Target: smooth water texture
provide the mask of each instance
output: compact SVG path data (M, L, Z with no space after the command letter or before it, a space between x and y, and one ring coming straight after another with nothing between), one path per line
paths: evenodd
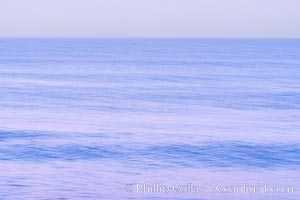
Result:
M210 199L300 199L300 40L263 40L131 39L0 39L0 199ZM210 191L212 184L225 186L236 185L292 186L295 191L288 193L223 193ZM137 184L158 184L166 186L193 184L200 188L197 193L182 192L162 194L161 192L137 190Z

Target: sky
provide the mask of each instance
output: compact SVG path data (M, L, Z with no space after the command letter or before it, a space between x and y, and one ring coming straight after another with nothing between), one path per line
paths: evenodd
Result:
M300 38L300 0L0 0L0 37L155 37L174 37L193 38L198 37L245 38Z

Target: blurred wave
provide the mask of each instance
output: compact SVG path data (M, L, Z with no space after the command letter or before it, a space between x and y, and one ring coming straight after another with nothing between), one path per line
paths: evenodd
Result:
M84 144L84 141L73 141L71 137L68 143L68 138L64 137L60 138L58 133L13 132L0 132L1 136L0 141L8 144L4 144L0 150L0 160L7 160L19 162L34 161L39 162L43 161L56 160L106 160L113 162L120 162L128 164L132 164L132 167L146 167L148 166L160 168L173 167L193 167L197 168L206 167L225 167L258 168L283 167L295 167L300 168L300 144L271 144L267 145L251 144L243 142L232 141L203 143L190 145L186 144L161 145L149 146L143 143L137 143L133 145L129 143L113 145L108 144L98 145L94 145ZM12 141L8 143L8 140L33 140L37 138L42 138L42 140L46 140L52 137L67 142L56 146L54 141L50 144L45 141L46 145L36 144L29 142L20 144L16 141ZM103 140L102 136L99 140Z

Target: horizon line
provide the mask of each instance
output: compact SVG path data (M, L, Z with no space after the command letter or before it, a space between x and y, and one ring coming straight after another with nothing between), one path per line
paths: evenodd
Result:
M293 40L298 39L300 39L300 35L299 37L138 37L140 36L134 37L115 37L101 36L97 37L85 36L40 36L23 36L19 37L11 36L0 36L0 39L192 39L190 40L197 39L220 39L224 40L225 39L249 39L266 40L271 39L269 40L274 40L279 39L277 40L283 39L287 40L289 39Z

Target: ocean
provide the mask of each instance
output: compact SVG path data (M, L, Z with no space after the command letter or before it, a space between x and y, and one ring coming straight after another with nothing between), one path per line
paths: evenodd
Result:
M288 39L4 39L0 41L0 199L16 200L77 199L101 199L105 200L132 199L208 199L300 199L300 40Z

